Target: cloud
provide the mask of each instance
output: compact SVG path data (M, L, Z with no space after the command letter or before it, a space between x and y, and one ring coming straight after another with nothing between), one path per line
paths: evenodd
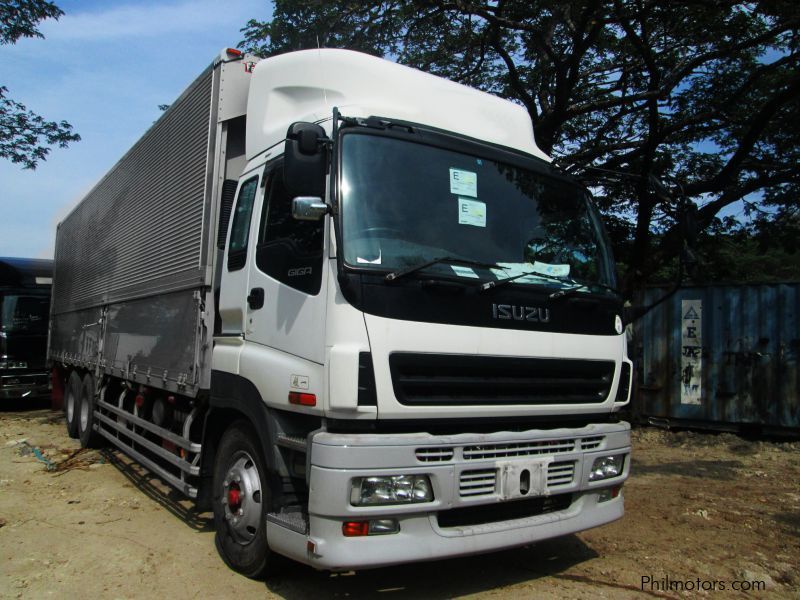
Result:
M41 31L47 39L54 41L74 41L81 42L111 40L119 41L124 38L157 38L165 35L206 31L224 24L234 23L243 25L246 20L263 12L261 3L254 0L221 4L214 0L186 0L175 3L149 3L121 5L102 11L68 13L57 21L49 20L41 24Z

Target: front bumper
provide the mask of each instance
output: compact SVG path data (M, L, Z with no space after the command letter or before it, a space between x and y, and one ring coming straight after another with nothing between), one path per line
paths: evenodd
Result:
M336 570L384 566L398 563L467 555L518 546L595 527L620 518L623 513L623 496L608 498L608 488L621 486L629 474L630 428L628 423L590 425L584 428L444 436L423 434L371 435L317 434L312 441L308 534L287 534L272 524L267 527L270 544L275 550L320 569ZM354 477L399 474L428 474L433 488L434 500L428 503L390 506L351 506L350 501L351 481ZM395 518L399 524L399 533L347 538L342 533L343 521ZM625 454L624 471L617 477L594 482L588 480L594 458L614 454ZM526 493L520 485L520 472L536 481ZM513 509L531 506L529 514Z
M7 400L24 398L34 398L49 395L50 391L50 381L48 373L22 373L18 374L8 371L4 371L0 378L0 399Z

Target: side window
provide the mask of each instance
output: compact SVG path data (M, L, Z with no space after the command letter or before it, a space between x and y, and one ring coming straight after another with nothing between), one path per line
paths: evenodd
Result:
M323 246L324 220L317 221L301 221L293 218L291 211L293 197L286 189L283 182L282 166L280 162L268 175L268 179L256 254L256 264L262 272L289 286L311 295L316 295L320 292L323 258Z
M246 262L247 249L252 209L258 185L258 176L248 180L241 186L236 204L229 244L228 263L228 271L234 271L243 268Z

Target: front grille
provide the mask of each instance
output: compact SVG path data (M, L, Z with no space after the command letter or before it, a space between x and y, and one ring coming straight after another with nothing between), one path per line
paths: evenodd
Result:
M476 470L465 471L461 473L459 484L459 492L461 497L468 497L494 494L496 489L496 469L482 469Z
M566 509L572 504L572 494L561 494L527 499L457 508L441 511L437 514L438 527L445 528L486 524L525 518Z
M0 381L5 384L10 385L44 386L49 383L49 374L23 374L11 374L0 377ZM14 372L8 369L7 373L12 373Z
M602 361L571 359L551 359L406 353L392 353L389 358L390 367L395 396L401 404L410 405L534 405L602 403L609 394L615 366L614 361Z
M491 495L497 493L497 469L491 468L489 469L479 469L463 471L459 479L459 495L463 498ZM561 461L548 464L547 483L549 489L573 484L575 473L575 461Z

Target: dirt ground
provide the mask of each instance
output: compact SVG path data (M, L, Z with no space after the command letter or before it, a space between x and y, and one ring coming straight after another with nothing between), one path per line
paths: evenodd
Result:
M271 597L288 598L493 598L700 597L730 597L734 582L765 582L766 591L751 589L740 597L800 597L800 442L747 441L735 436L643 429L634 431L633 475L625 486L626 517L616 523L576 535L496 554L342 574L321 573L300 565L289 565L282 574L262 583L249 580L229 571L215 553L210 515L194 513L191 504L115 451L80 451L77 442L67 437L61 414L42 408L20 412L0 409L0 596L12 598L81 597L114 598L232 598ZM687 594L665 589L665 579L707 589ZM661 585L641 585L644 577Z

